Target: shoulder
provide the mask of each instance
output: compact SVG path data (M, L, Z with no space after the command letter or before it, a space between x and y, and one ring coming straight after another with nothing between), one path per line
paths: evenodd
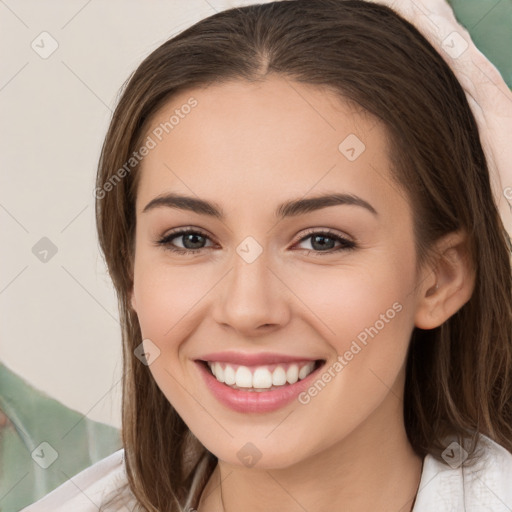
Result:
M449 445L443 456L446 462L440 461L429 455L425 457L423 470L415 506L412 512L429 512L434 509L438 512L451 512L455 510L464 510L468 512L509 512L512 508L512 454L503 447L486 436L481 435L479 441L473 464L464 463L467 453L457 444Z
M121 506L126 505L135 498L128 489L124 460L124 449L121 449L92 465L71 478L41 499L25 508L20 512L62 512L72 510L76 512L98 512L101 505L105 505L109 498L120 492L123 494Z

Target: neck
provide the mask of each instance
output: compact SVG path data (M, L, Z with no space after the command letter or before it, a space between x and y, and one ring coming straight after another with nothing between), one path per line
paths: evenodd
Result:
M276 469L247 468L228 464L220 460L201 495L198 512L232 512L243 510L254 512L277 510L319 512L327 510L342 510L346 512L374 511L391 512L411 512L420 481L423 461L413 450L408 440L403 422L402 402L390 392L389 403L384 403L362 424L348 436L336 444L292 466Z

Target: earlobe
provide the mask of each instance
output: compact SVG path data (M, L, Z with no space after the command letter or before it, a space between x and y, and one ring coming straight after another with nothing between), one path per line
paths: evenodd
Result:
M436 244L437 254L434 265L425 270L427 278L423 277L423 282L419 289L418 303L415 316L415 326L424 329L432 329L438 327L459 310L471 297L474 289L475 279L475 274L469 253L466 234L461 232L454 232L445 236Z

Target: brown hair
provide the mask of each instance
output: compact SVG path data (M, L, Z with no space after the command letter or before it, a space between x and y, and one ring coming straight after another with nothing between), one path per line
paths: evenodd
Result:
M147 368L133 354L142 339L137 317L130 306L129 293L132 289L137 165L105 193L104 188L140 145L151 117L178 92L231 79L255 81L277 74L291 80L327 88L343 100L357 103L383 123L388 133L393 176L414 206L414 223L418 262L423 265L431 253L432 244L443 235L462 228L469 236L469 256L477 276L472 298L440 327L430 330L414 329L408 353L404 402L404 419L409 440L420 457L429 454L439 458L445 436L484 433L512 452L512 294L509 240L492 196L488 170L476 123L460 84L440 55L415 27L385 6L358 0L288 0L225 10L194 24L153 51L131 76L119 100L103 146L98 170L96 211L99 239L118 297L122 328L124 369L122 413L122 430L129 487L146 511L177 511L184 503L197 461L206 461L208 478L218 460L197 441L158 387ZM194 454L186 465L187 451Z

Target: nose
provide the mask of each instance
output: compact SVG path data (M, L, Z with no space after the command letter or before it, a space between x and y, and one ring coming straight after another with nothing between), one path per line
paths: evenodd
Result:
M253 262L248 262L238 254L234 255L232 267L217 288L214 309L214 320L220 325L231 328L241 336L248 337L257 336L283 327L290 321L291 311L290 305L291 294L277 268L272 264L264 251Z

